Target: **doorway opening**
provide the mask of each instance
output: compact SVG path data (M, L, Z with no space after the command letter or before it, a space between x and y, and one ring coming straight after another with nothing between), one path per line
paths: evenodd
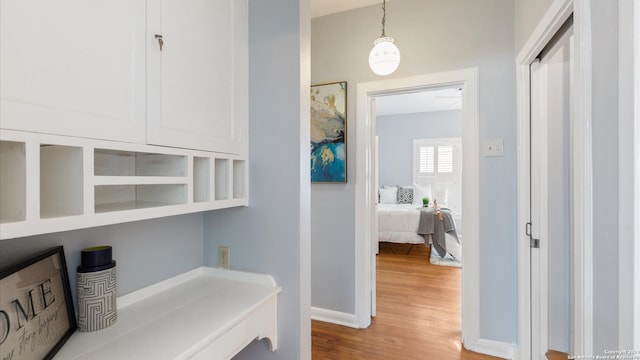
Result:
M424 236L418 232L422 210L442 210L447 217L448 230L438 250L447 253L438 259L438 251L431 252L430 262L439 265L460 267L462 258L461 248L462 234L462 179L463 175L462 160L462 88L454 86L443 88L429 88L425 90L405 92L373 97L372 121L376 135L373 157L374 165L374 185L379 192L376 198L378 213L378 235L373 241L392 244L388 248L394 249L393 244L409 244L412 251L415 244L424 244Z
M377 212L375 207L378 191L375 179L375 123L373 99L377 97L440 88L453 87L462 88L462 143L463 153L476 154L479 145L478 114L478 69L466 69L411 77L376 81L357 84L357 120L356 131L358 135L356 147L356 258L356 319L360 327L365 328L369 326L376 310L375 287L376 274L375 269L375 255L377 248ZM468 350L477 350L479 338L479 246L477 237L479 233L479 157L466 155L463 159L463 167L465 174L462 180L462 212L465 218L461 228L465 238L462 254L465 263L462 272L462 340ZM508 358L512 354L501 354Z
M373 97L371 116L376 135L373 156L374 188L378 189L378 195L374 200L377 211L377 223L372 230L376 258L374 262L376 277L375 292L381 297L372 296L372 314L386 323L392 319L412 318L421 323L436 322L446 324L432 331L437 334L447 334L447 339L460 343L461 321L461 308L462 226L463 221L462 204L463 151L462 146L462 87L450 86L445 88L433 87L418 91L401 92ZM440 237L424 234L427 223L437 226L440 221L429 222L437 212L441 212L443 232ZM390 299L389 287L400 282L413 285L398 288ZM396 301L396 297L411 296L416 306ZM426 313L422 305L434 310ZM407 325L409 329L415 322L411 321Z

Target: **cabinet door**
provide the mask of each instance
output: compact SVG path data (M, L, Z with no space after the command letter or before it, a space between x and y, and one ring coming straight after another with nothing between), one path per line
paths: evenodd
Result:
M150 69L149 86L149 116L147 126L147 142L152 144L237 154L243 153L246 145L248 81L248 37L247 0L158 0L149 3L149 65ZM162 46L158 36L162 36Z
M144 143L146 108L145 0L78 1L74 0L1 0L0 5L0 128L130 142Z

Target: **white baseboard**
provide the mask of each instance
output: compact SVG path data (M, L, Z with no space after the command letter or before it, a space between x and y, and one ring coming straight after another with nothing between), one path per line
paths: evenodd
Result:
M505 359L517 360L516 349L516 345L508 343L491 340L483 339L479 339L473 346L466 348L472 351Z
M311 319L341 325L353 328L360 328L359 324L358 324L356 315L354 314L345 313L316 307L311 307Z

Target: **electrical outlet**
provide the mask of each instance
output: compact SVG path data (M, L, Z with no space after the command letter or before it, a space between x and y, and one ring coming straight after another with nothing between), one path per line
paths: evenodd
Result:
M218 249L218 267L228 269L230 269L230 251L229 247L223 246L219 246Z

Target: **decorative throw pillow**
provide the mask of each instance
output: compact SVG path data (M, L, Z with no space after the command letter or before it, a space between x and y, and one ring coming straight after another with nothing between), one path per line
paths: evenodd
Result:
M414 195L413 188L409 186L398 186L397 195L397 203L400 204L412 204Z
M449 202L449 191L447 188L441 187L437 189L433 189L433 196L438 202L438 204L444 207L447 207Z
M384 187L379 189L380 200L379 203L384 204L395 204L397 200L397 187L393 186L395 187Z
M422 199L425 197L429 197L432 204L433 200L431 189L431 185L422 186L415 183L413 185L414 192L413 203L416 204L422 205Z

